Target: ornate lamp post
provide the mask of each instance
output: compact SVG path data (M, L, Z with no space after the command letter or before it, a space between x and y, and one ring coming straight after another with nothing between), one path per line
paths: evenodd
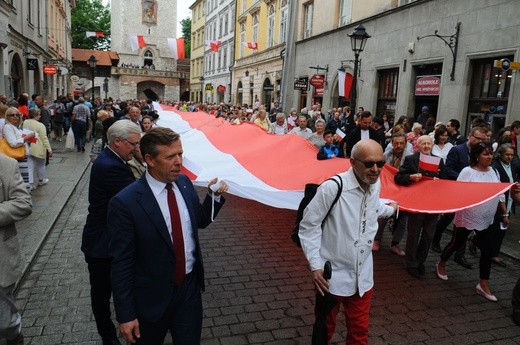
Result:
M91 56L88 60L89 65L91 70L92 82L92 99L91 101L93 102L95 97L94 88L95 70L96 72L97 61L98 61L94 55L91 55Z
M357 88L357 81L359 58L359 53L363 51L367 40L371 36L366 33L364 26L360 23L349 36L351 40L351 46L353 51L355 55L354 68L354 72L351 91L350 96L350 106L353 112L356 113Z

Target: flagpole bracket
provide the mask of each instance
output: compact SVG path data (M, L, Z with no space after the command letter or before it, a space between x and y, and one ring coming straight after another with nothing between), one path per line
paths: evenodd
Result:
M346 68L345 67L349 66L348 63L350 63L354 64L355 62L355 60L340 60L341 66L338 70L345 72ZM358 70L358 74L357 77L360 78L361 76L361 67L362 59L359 59L358 62L358 66L359 66Z

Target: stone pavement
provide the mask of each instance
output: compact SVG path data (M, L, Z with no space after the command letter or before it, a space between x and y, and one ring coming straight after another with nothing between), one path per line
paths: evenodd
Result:
M206 291L203 295L204 311L203 344L309 344L313 320L313 288L305 260L300 250L293 245L288 235L296 214L292 211L276 209L230 195L216 223L200 232L207 274ZM49 170L49 184L34 191L34 214L18 225L23 244L26 273L18 289L18 303L22 312L26 344L39 345L70 344L100 344L90 308L88 275L80 248L82 228L86 218L88 203L88 154L65 152L57 146ZM386 233L381 251L375 254L375 289L371 313L370 344L520 344L520 329L511 322L511 291L520 274L520 268L513 256L518 257L518 237L511 241L511 235L520 229L517 215L506 238L508 255L505 259L507 267L492 267L491 286L500 302L492 303L475 294L475 286L478 281L478 269L466 270L452 262L447 265L449 280L445 282L436 279L433 269L439 254L432 253L427 262L427 275L422 281L411 277L405 272L403 260L388 251L389 237ZM346 332L342 317L332 344L342 344ZM468 260L476 266L479 260L468 255ZM451 237L447 233L443 239L444 244Z

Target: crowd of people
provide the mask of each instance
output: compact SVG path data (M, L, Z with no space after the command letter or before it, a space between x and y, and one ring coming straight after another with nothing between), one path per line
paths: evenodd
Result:
M323 113L319 104L298 110L293 108L286 115L277 101L268 109L257 101L254 105L200 104L192 102L163 102L182 111L202 111L235 125L252 125L271 135L298 135L316 147L316 160L348 158L353 168L340 176L349 191L350 198L341 198L327 223L323 218L331 200L326 196L334 193L335 184L328 183L313 202L313 210L306 213L303 220L302 245L313 271L313 280L320 294L331 293L336 300L329 322L329 338L340 305L358 304L367 318L349 317L347 327L352 341L367 338L368 312L373 285L371 265L356 267L362 280L350 276L350 263L341 261L343 256L365 261L371 251L379 252L386 228L392 232L390 251L404 258L407 272L420 280L426 273L425 261L431 250L441 254L434 268L438 279L448 280L448 261L453 254L456 263L468 269L473 267L465 258L466 242L470 252L475 254L480 250L479 279L475 292L491 301L496 301L489 284L491 264L505 265L499 255L514 204L520 175L517 138L520 134L520 120L502 128L494 139L490 124L480 119L473 121L468 136L462 136L458 119L451 119L446 123L438 122L425 106L417 116L393 118L388 113L378 117L360 106L355 113L348 107L335 108ZM164 338L167 329L173 330L175 307L168 308L169 315L159 327L142 303L178 303L160 294L149 300L139 297L131 308L127 307L129 272L135 272L129 265L127 250L132 247L133 259L152 271L149 260L142 257L137 247L149 248L147 243L129 242L127 236L140 236L150 225L141 222L146 213L136 215L140 220L128 225L123 234L115 224L122 224L121 213L126 201L135 206L140 198L119 192L137 180L143 181L152 199L164 202L168 209L159 208L163 214L170 240L179 235L172 232L173 213L190 214L181 221L183 232L210 224L205 211L210 205L208 199L193 212L194 196L175 191L159 191L179 178L182 150L178 134L158 126L158 114L151 100L124 101L66 95L47 105L41 96L23 94L16 100L9 101L0 94L0 136L14 149L25 147L25 154L16 160L29 192L37 186L46 184L45 167L52 155L52 143L73 132L76 153L85 152L86 141L94 140L92 152L93 163L89 192L89 212L83 234L82 248L89 271L92 306L98 330L104 344L120 344L110 317L110 299L113 292L120 329L126 341L134 342L139 336ZM397 204L386 205L379 203L379 174L386 163L396 169L395 181L397 185L410 186L428 178L481 182L507 182L516 184L511 190L476 207L451 214L438 215L397 211ZM182 263L183 278L173 283L174 289L187 288L194 290L203 285L203 272L198 237L187 245L186 261ZM175 331L174 337L200 338L200 305L196 302L197 315L189 314L194 324L180 333ZM323 274L324 258L331 261L340 278L329 283ZM219 209L223 201L219 195L228 189L224 183L217 188L208 190ZM439 245L443 232L452 221L454 225L451 241L443 248ZM421 162L425 157L435 157L435 169L425 169ZM345 227L347 233L320 231L323 225L336 229ZM340 239L354 244L339 250L333 245ZM185 201L178 206L171 206L172 192ZM172 167L162 155L169 152L176 157ZM165 272L172 278L181 268L175 266ZM157 280L156 284L167 290L171 282ZM349 211L349 217L339 217L339 209ZM189 182L181 179L183 188L193 189ZM146 269L135 278L150 277ZM356 233L359 222L363 228L363 236ZM165 308L156 307L154 313L163 313ZM114 212L113 218L107 213L110 206ZM135 193L144 193L141 188L135 187ZM399 245L406 235L405 248ZM116 266L116 277L111 276Z

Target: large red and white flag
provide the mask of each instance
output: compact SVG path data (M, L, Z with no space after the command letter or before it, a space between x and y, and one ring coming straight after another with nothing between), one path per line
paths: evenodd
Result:
M248 48L253 50L257 50L258 48L258 42L242 42L242 46L243 45Z
M419 169L435 173L438 173L439 169L439 165L442 158L430 155L427 155L420 153L419 160Z
M206 43L210 50L214 52L218 52L222 44L221 41L213 41L207 40Z
M196 185L205 186L212 178L216 177L227 182L230 187L229 193L279 208L297 209L307 183L320 183L334 175L348 170L351 166L348 159L336 158L320 161L316 159L317 149L305 139L294 134L280 135L268 134L259 127L251 123L234 125L220 118L201 112L180 112L171 107L154 103L154 107L160 114L159 125L171 128L181 135L185 160L184 169ZM474 183L445 180L424 180L411 186L397 186L393 180L397 169L385 164L380 177L382 187L381 198L398 201L402 210L435 214L448 213L481 204L508 190L513 184L499 183L479 183L476 189Z
M130 35L127 37L129 37L131 49L133 51L135 51L141 48L145 48L146 46L146 44L143 36L141 35Z
M184 38L174 39L176 38L168 38L167 40L167 44L175 60L176 59L184 59L185 57L185 42Z
M349 73L347 73L344 71L338 70L338 93L340 97L350 97L350 93L352 85L353 80L353 76Z
M86 37L105 37L104 32L98 32L90 31L86 31Z

